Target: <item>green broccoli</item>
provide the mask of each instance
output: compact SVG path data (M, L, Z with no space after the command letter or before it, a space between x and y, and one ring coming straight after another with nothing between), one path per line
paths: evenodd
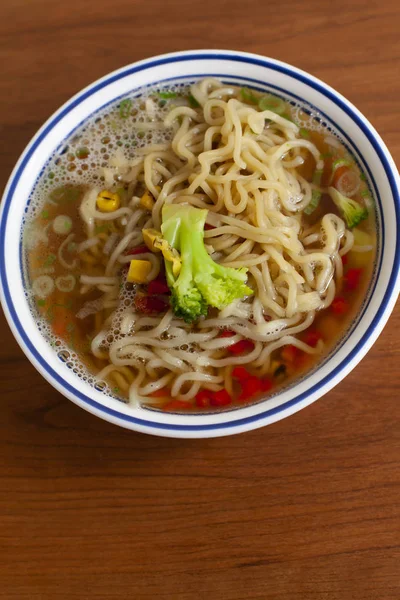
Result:
M181 268L179 274L174 275L171 261L165 260L167 281L172 293L171 298L171 304L175 314L189 323L206 314L209 306L221 309L236 299L254 293L246 284L246 268L234 269L220 265L213 261L208 254L204 245L204 226L208 211L181 204L179 205L165 205L162 211L162 225L161 230L164 238L172 247L180 252L181 260Z
M338 207L344 218L347 225L350 229L354 227L363 220L368 217L368 212L366 208L354 200L343 195L333 187L329 187L328 190L331 197L336 206Z

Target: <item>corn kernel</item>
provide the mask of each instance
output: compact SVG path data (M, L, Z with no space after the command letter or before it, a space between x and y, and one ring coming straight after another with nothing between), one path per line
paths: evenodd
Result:
M98 209L102 212L112 212L116 210L120 207L120 198L118 194L110 192L104 189L98 196L96 202Z
M172 269L174 276L178 276L181 269L181 259L178 251L170 246L168 242L162 238L162 233L154 229L143 229L142 231L144 242L151 252L159 252L161 251L166 261L172 262Z
M144 208L149 211L151 211L155 204L154 200L148 191L146 191L143 195L140 200L140 205Z
M136 259L130 261L130 265L129 270L127 276L127 281L131 283L139 283L139 284L147 282L147 278L152 269L152 265L150 261Z
M162 239L162 233L154 229L143 229L142 232L144 242L147 247L150 251L155 252L160 252L161 248L155 246L157 239Z

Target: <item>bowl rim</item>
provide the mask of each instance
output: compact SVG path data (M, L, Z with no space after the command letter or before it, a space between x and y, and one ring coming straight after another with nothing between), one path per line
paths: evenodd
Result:
M229 60L253 64L281 72L302 82L326 96L342 109L356 124L369 140L383 167L391 189L396 217L396 236L395 253L388 286L374 318L348 356L319 382L298 396L277 406L248 417L236 418L243 408L226 414L226 421L213 424L179 424L155 422L123 413L103 405L81 393L50 368L30 341L24 330L10 296L4 260L0 263L0 296L6 317L17 341L28 358L45 378L64 395L80 406L106 420L127 428L161 436L176 437L213 437L238 433L260 427L286 417L314 402L347 375L363 357L381 332L395 304L400 286L400 198L399 193L400 179L392 157L379 135L366 118L343 96L328 85L311 75L289 64L270 58L244 52L224 50L191 50L160 55L127 65L95 81L72 97L45 122L22 153L8 181L3 196L0 219L0 252L5 250L5 234L7 227L7 215L13 196L13 192L31 154L51 129L79 103L102 88L119 79L144 69L150 69L156 66L194 60ZM190 420L194 419L197 415L190 415Z

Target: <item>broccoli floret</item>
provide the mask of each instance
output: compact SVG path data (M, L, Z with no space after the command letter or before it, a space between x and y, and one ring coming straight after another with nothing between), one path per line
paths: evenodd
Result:
M207 314L208 306L212 306L220 309L237 299L254 292L246 285L247 275L247 268L235 269L219 265L210 258L204 245L204 226L208 211L192 207L188 205L165 205L162 212L162 224L161 231L165 240L181 254L181 269L177 277L172 270L172 262L165 260L167 281L172 293L171 298L171 304L175 314L190 323L199 317Z
M350 229L354 227L363 220L368 217L368 213L367 209L354 200L343 195L333 187L329 187L328 190L331 197L336 206L338 207L345 220L347 225Z

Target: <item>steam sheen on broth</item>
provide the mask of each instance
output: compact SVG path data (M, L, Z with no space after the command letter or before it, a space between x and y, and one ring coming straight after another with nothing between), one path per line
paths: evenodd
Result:
M376 239L373 203L363 174L344 146L311 110L270 95L228 85L211 78L193 84L147 89L138 97L124 99L101 113L70 138L50 162L32 195L24 231L24 246L31 304L43 333L62 359L81 378L107 393L135 404L173 411L217 409L252 402L275 392L314 367L338 342L356 316L369 285L375 257ZM215 263L234 269L247 269L247 283L251 292L222 307L209 306L207 314L188 324L171 309L171 291L165 276L165 264L172 260L150 246L145 231L163 229L163 207L172 205L208 210L204 230L205 248Z

